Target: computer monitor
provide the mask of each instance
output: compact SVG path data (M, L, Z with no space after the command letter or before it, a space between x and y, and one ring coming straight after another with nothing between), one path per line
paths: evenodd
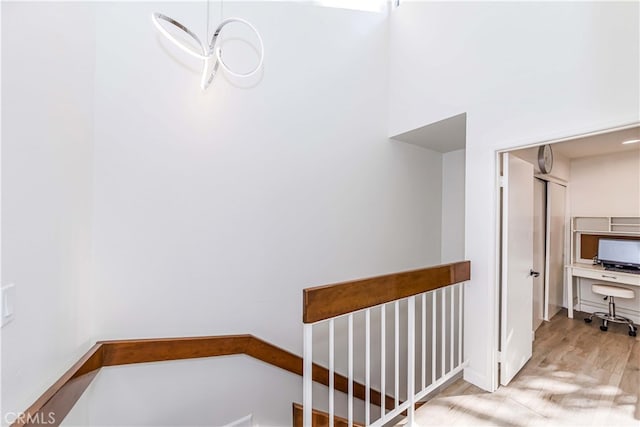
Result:
M598 246L598 260L605 266L635 269L640 269L640 240L606 239L600 239Z

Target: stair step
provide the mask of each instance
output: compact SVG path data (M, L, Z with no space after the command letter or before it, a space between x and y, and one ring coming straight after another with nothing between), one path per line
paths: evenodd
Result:
M329 427L329 417L328 413L314 409L312 410L312 427ZM293 403L293 427L303 427L303 406L297 403ZM334 415L334 427L348 427L348 420ZM364 424L353 422L353 427L364 427Z

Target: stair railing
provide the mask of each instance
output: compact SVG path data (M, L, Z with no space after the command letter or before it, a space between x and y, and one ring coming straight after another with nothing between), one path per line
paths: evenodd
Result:
M364 316L364 328L358 334L364 334L364 383L365 387L364 426L381 426L406 412L408 425L413 425L416 403L461 372L467 364L463 359L463 302L464 282L470 280L470 261L465 261L428 268L303 290L304 321L303 388L303 426L312 427L313 395L313 381L312 374L314 343L314 328L328 328L328 347L326 355L329 367L328 404L329 427L334 425L336 401L334 378L337 358L346 352L348 388L347 395L347 418L349 427L354 424L354 318ZM371 403L372 374L379 380L376 385L383 397L391 387L393 398L379 400L379 410ZM336 348L336 322L347 322L347 348ZM372 349L372 314L376 317L375 327L379 328L379 347ZM393 354L393 384L387 384L389 353ZM372 366L372 353L375 349L379 351L376 358L376 366ZM405 399L401 401L401 384L406 387ZM393 339L389 339L389 323L393 323ZM401 343L401 336L406 326L406 342ZM401 370L406 372L406 378L401 376ZM400 320L406 316L406 324ZM391 399L393 406L387 405ZM406 307L406 313L400 313Z

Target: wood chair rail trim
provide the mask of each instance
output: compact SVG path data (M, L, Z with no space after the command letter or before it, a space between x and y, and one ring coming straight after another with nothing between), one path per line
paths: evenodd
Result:
M11 426L16 427L25 427L38 425L37 420L49 420L49 414L53 414L53 419L48 426L57 426L63 421L101 367L174 360L244 354L297 375L303 375L303 359L297 355L251 335L228 335L221 336L119 340L101 341L97 343L31 405ZM313 363L312 376L314 381L327 386L329 382L329 372L327 368ZM348 378L336 373L334 375L335 389L347 393L348 389ZM353 387L354 397L365 400L365 386L354 381ZM381 393L372 389L370 393L370 401L380 407ZM391 407L394 401L393 397L386 396L385 405Z
M445 287L453 284L470 280L470 260L404 272L310 288L303 290L303 323L312 323L383 304L400 299Z

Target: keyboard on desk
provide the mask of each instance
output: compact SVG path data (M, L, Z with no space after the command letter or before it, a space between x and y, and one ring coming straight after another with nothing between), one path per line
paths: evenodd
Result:
M604 270L609 271L619 272L623 273L638 274L640 275L640 270L636 269L629 269L617 267L605 267Z

